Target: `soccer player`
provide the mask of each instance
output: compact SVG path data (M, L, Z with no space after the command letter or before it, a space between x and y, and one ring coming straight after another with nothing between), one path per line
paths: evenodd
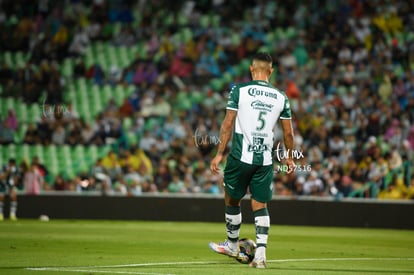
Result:
M210 163L210 168L213 173L220 173L219 165L222 160L226 147L232 135L232 145L229 153L224 171L225 207L225 217L227 233L227 239L219 244L211 242L209 246L215 252L236 258L240 258L238 241L242 219L240 202L250 188L251 196L251 206L255 219L257 249L253 260L249 265L256 268L266 268L266 250L270 220L267 203L272 198L273 166L273 149L274 137L273 133L276 122L280 120L283 132L284 142L287 156L286 163L289 173L293 172L294 164L292 154L294 138L291 120L291 113L289 101L285 93L270 84L269 79L273 71L272 64L272 57L266 53L258 53L253 57L250 67L252 81L234 86L231 90L227 104L225 117L220 130L220 142L218 146L217 153Z
M17 197L15 187L19 178L19 172L16 163L15 159L10 159L0 172L0 221L4 220L3 212L3 208L4 200L6 195L10 196L10 211L9 218L13 221L17 220L16 214L17 208Z

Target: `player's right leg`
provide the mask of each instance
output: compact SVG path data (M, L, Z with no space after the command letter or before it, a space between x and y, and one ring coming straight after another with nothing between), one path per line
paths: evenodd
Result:
M223 242L218 243L212 242L210 242L209 245L210 249L217 253L224 255L228 255L227 256L236 258L239 257L239 250L238 243L236 242L232 242L227 239Z
M241 224L242 218L240 204L240 200L232 199L229 195L227 191L225 191L225 216L226 224L227 238L224 242L218 243L210 242L209 246L214 252L236 258L239 257L239 247L238 242Z
M239 245L238 243L242 218L240 202L246 193L250 178L253 174L252 167L242 163L240 161L229 156L227 159L226 167L224 171L225 208L225 215L227 238L223 243L210 243L209 246L212 250L218 253L237 258L240 257L248 257L245 255L240 255L239 250Z
M255 221L256 235L256 244L257 246L254 258L250 265L251 267L260 268L266 268L266 252L268 236L268 232L270 227L270 217L267 208L267 204L258 202L252 198L252 203L253 213Z
M266 203L271 200L272 196L273 168L272 166L263 166L258 169L252 179L250 190L252 194L251 205L255 221L256 235L256 241L257 247L253 261L249 265L256 268L266 268L266 251L268 238L268 234L270 226L270 218Z

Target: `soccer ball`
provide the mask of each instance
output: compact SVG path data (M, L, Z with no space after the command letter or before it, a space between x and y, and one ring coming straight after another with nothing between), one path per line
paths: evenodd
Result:
M240 257L236 258L237 261L243 264L248 264L254 259L256 248L257 247L255 242L252 240L247 238L243 238L239 240Z

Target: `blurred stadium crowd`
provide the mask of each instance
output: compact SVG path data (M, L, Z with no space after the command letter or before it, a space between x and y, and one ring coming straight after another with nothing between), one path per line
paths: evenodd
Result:
M274 179L274 195L295 196L302 195L405 199L414 199L413 161L414 141L414 1L369 1L347 0L319 1L216 1L76 0L56 1L2 0L0 4L0 53L1 116L0 135L2 165L12 158L18 159L21 174L34 173L41 175L21 184L28 190L66 190L82 192L97 190L106 194L116 193L134 195L151 192L190 193L222 193L220 177L210 174L209 163L218 142L220 124L225 112L226 97L231 85L250 79L248 68L250 55L258 51L268 51L274 58L275 73L271 82L286 92L291 101L294 122L296 149L305 155L297 160L298 168L292 176L278 171ZM280 129L276 129L276 143L281 141Z

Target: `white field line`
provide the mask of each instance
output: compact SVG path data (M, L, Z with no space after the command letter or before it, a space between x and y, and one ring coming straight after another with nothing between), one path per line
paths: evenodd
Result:
M138 267L158 266L177 265L196 265L217 264L224 263L221 261L195 261L191 262L168 262L146 263L115 265L90 266L78 267L73 266L73 267L68 266L66 267L39 267L25 268L26 270L39 271L51 271L74 272L91 272L102 273L123 274L146 275L172 275L174 274L158 273L132 272L128 271L119 271L97 270L103 268L115 268ZM267 262L277 263L292 262L307 262L330 261L414 261L414 258L374 258L308 258L287 259L267 260Z
M144 263L134 264L116 265L96 266L92 266L89 268L114 268L133 267L137 267L156 266L175 265L198 265L215 264L224 263L221 261L193 261L191 262L172 262Z
M123 274L144 275L173 275L175 274L167 273L151 273L141 272L121 271L116 271L100 270L85 268L87 269L79 269L76 267L70 268L72 267L64 267L60 268L54 267L41 267L39 268L26 268L26 270L37 271L46 271L67 272L79 272L77 273L85 272L90 273L88 272L96 273L100 273L119 274Z
M300 258L296 259L285 259L271 260L267 260L267 262L281 263L286 262L303 262L324 261L376 261L414 261L414 258L305 258L301 259Z

